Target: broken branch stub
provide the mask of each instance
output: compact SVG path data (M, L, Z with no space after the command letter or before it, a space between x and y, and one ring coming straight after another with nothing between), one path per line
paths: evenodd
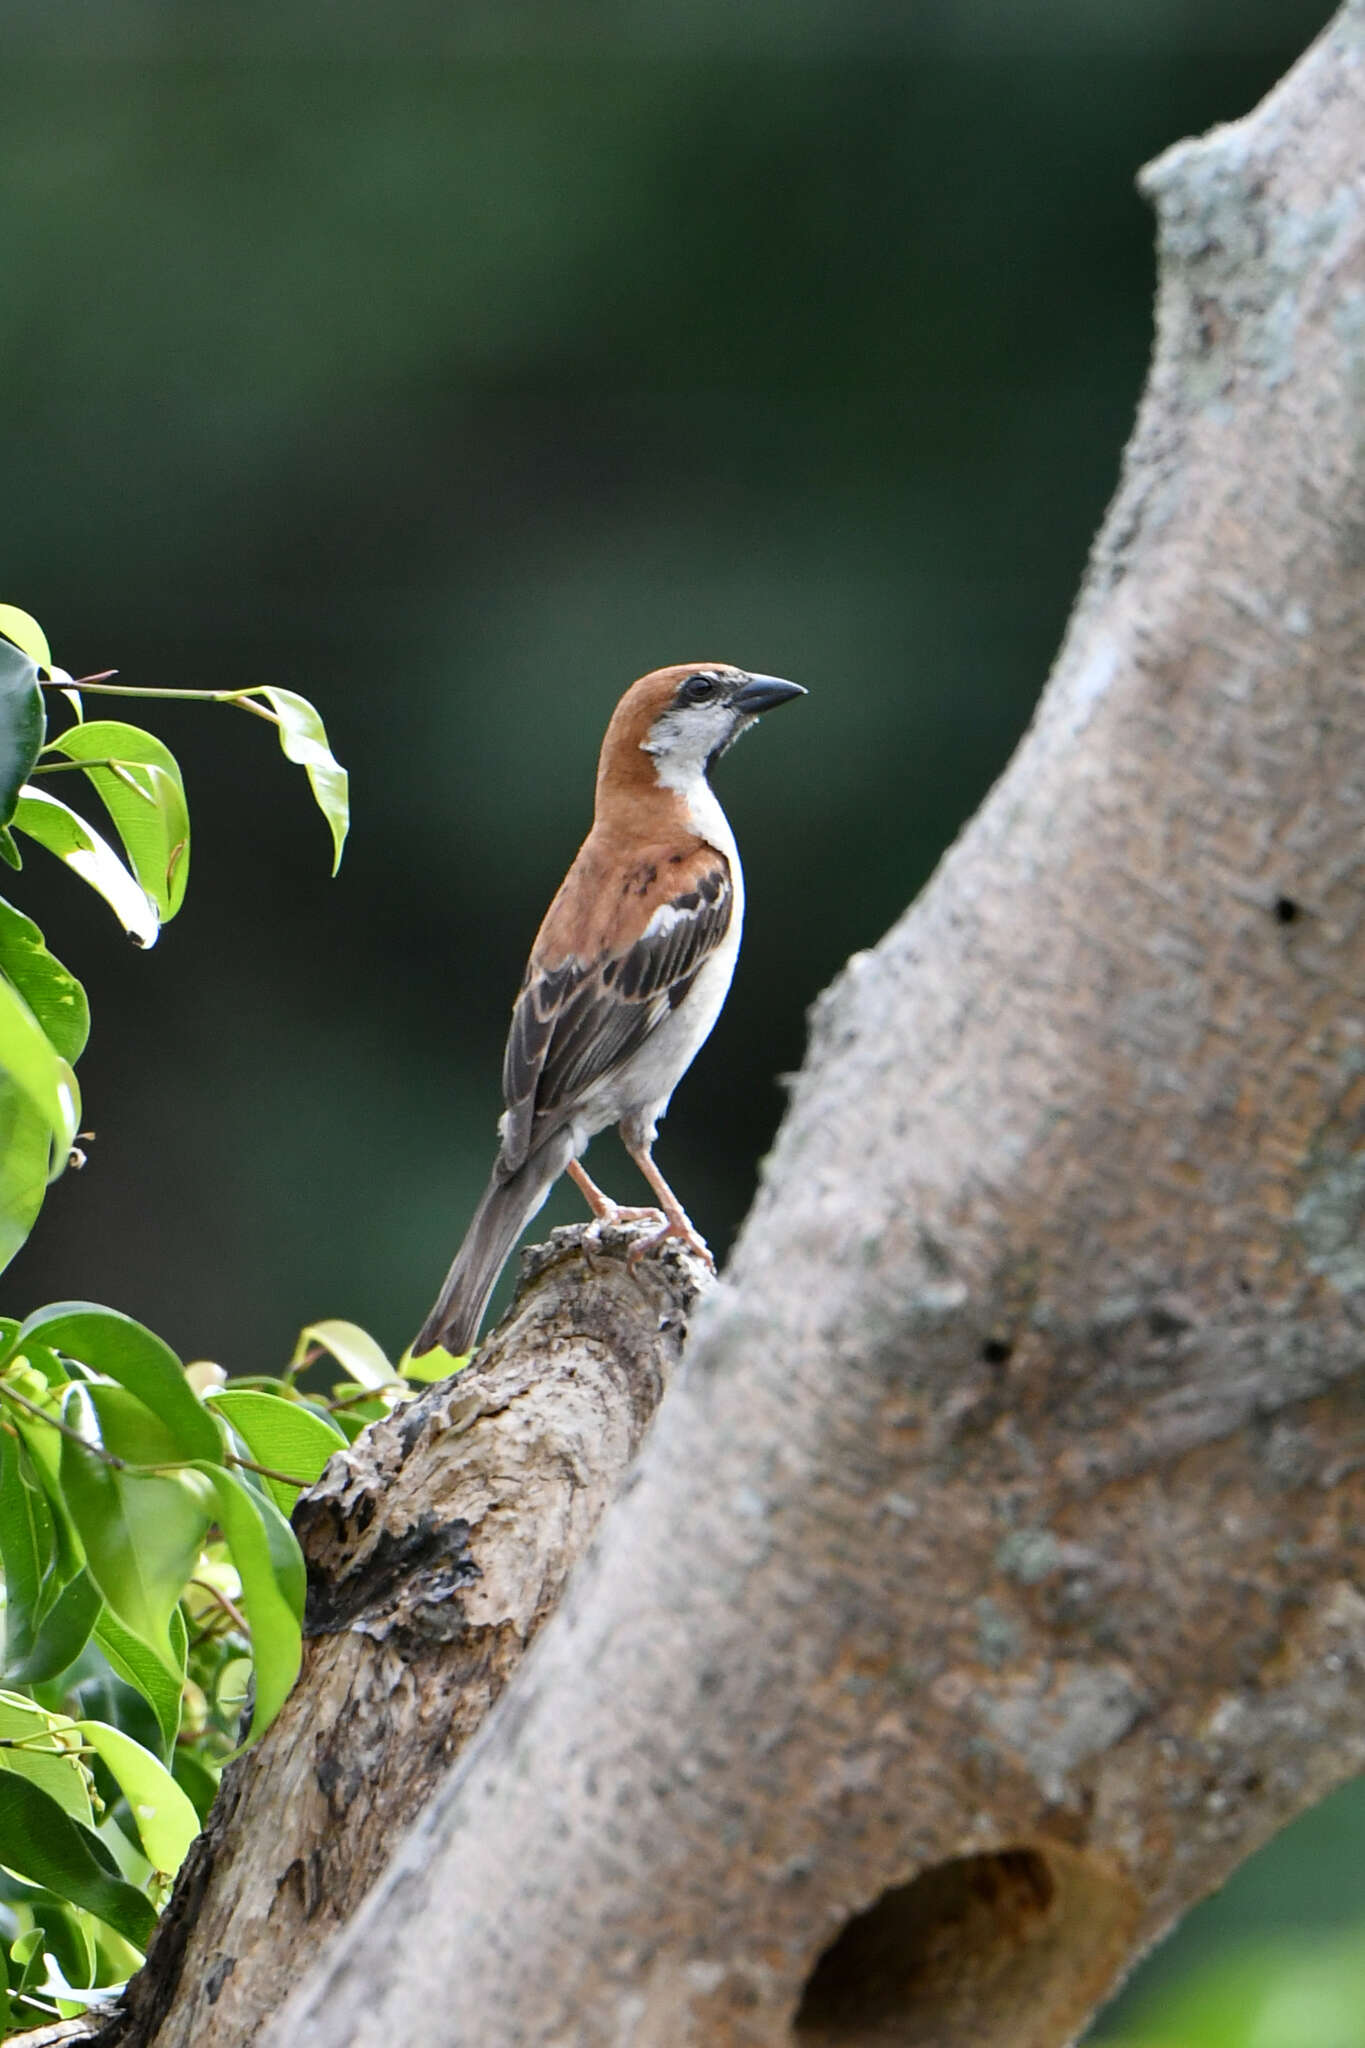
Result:
M294 1512L309 1568L305 1661L298 1687L260 1744L228 1769L206 1830L193 1847L144 1968L96 2039L108 2048L244 2048L297 1981L301 1957L347 1921L386 1862L394 1842L482 1720L550 1612L645 1433L681 1350L687 1313L706 1275L699 1261L675 1247L632 1274L624 1256L637 1231L568 1229L526 1254L514 1309L464 1372L418 1396L337 1456Z

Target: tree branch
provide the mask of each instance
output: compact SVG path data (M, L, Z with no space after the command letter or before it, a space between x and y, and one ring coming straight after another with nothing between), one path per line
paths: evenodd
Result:
M564 1229L525 1257L516 1307L470 1369L414 1399L335 1458L294 1512L310 1570L305 1665L298 1687L261 1743L228 1769L206 1830L191 1850L148 1957L117 2016L74 2027L109 2048L241 2048L285 1998L323 1933L343 1926L386 1861L393 1843L481 1721L550 1611L639 1444L680 1352L687 1314L706 1271L677 1248L632 1277L623 1258L636 1230Z

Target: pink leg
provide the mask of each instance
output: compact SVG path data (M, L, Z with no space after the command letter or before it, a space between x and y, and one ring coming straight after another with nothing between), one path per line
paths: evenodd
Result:
M567 1171L579 1189L596 1219L609 1224L634 1221L664 1222L662 1211L651 1208L635 1208L619 1206L599 1188L577 1160L570 1160Z
M672 1236L678 1238L705 1261L712 1271L716 1270L714 1258L708 1246L689 1218L652 1159L650 1146L633 1144L623 1130L622 1135L627 1151L659 1198L661 1208L667 1220L665 1227L650 1237L634 1244L628 1254L628 1263L633 1265Z

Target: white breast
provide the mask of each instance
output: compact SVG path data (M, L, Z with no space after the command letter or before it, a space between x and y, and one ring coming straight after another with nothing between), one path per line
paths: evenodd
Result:
M672 1094L712 1030L724 1004L734 972L741 937L741 919L738 905L724 940L705 963L680 1007L669 1012L623 1069L618 1080L618 1099L629 1097L629 1113L650 1126L665 1114Z
M597 1104L583 1104L593 1130L600 1130L609 1122L632 1120L651 1143L654 1123L665 1114L673 1092L714 1027L728 993L740 947L745 901L742 869L733 832L705 776L694 773L676 783L669 780L667 763L659 762L659 780L685 797L690 828L727 859L733 895L732 915L724 939L703 966L679 1008L668 1011L634 1056L612 1077L610 1112L600 1115Z

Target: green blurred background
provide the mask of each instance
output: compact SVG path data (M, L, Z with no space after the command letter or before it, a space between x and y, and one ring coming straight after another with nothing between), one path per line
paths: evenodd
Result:
M750 924L733 999L664 1130L659 1159L720 1250L738 1225L782 1105L776 1076L800 1063L806 1006L851 949L872 943L914 892L1009 755L1042 684L1130 423L1150 342L1151 223L1132 186L1137 166L1172 140L1248 110L1326 20L1324 0L689 0L479 4L4 0L0 176L0 456L6 527L0 595L37 613L72 672L114 665L136 683L219 687L275 681L314 698L352 775L356 830L338 883L301 781L255 722L209 707L171 706L151 719L183 759L197 832L188 909L149 956L135 955L89 892L34 854L12 892L91 988L95 1029L81 1071L95 1141L88 1170L56 1187L33 1242L8 1274L8 1308L75 1293L112 1302L236 1372L278 1368L303 1320L342 1314L400 1347L427 1306L490 1163L502 1034L529 938L589 815L595 749L614 697L644 668L714 657L797 677L813 694L727 761L720 781L749 870ZM1300 1825L1176 1938L1103 2037L1300 2048L1281 2012L1218 2021L1142 2003L1237 1932L1304 1924L1319 1938L1365 1913L1365 1807L1352 1791ZM1335 2034L1315 2007L1311 2048L1365 2044L1365 1990ZM636 1198L625 1158L604 1138L591 1163L612 1190ZM1248 1969L1219 1964L1246 2003Z

